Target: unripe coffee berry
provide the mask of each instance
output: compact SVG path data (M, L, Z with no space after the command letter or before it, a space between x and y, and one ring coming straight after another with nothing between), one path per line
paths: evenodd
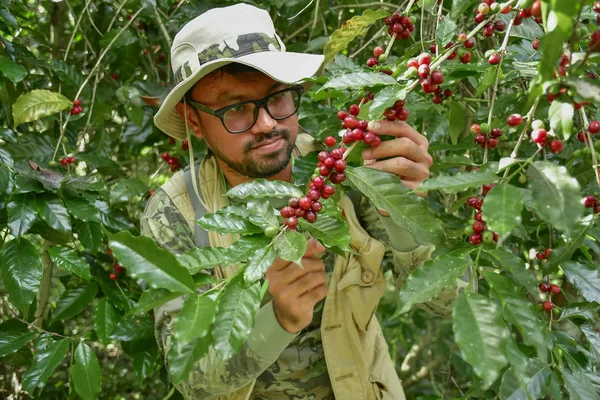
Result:
M278 228L273 226L268 226L270 227L265 228L264 232L265 236L269 237L270 238L275 237L278 233L279 232Z

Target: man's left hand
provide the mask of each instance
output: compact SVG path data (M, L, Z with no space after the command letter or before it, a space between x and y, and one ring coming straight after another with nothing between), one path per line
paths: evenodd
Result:
M363 151L363 157L367 166L397 175L405 186L413 190L418 188L430 175L429 169L434 161L428 152L429 143L427 139L404 121L381 121L369 122L369 130L378 135L387 135L396 137L391 140L382 142L379 146ZM387 159L379 161L382 157Z

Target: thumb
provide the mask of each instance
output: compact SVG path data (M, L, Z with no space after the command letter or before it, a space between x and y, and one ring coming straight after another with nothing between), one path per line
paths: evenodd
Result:
M304 257L313 257L319 254L324 252L326 250L325 247L317 240L313 238L309 239L307 244L307 248L305 252Z

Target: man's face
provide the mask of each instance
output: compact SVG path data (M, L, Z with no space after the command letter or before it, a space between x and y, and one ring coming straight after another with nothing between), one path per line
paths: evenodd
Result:
M244 132L233 135L227 131L218 117L199 111L199 126L194 129L196 135L204 139L217 158L221 160L237 173L254 178L268 178L280 172L289 164L298 131L298 120L297 113L283 120L275 120L261 106L255 126ZM246 100L258 100L275 91L285 89L288 85L278 83L266 75L258 72L249 72L235 75L223 73L203 78L195 86L192 93L195 101L215 110Z

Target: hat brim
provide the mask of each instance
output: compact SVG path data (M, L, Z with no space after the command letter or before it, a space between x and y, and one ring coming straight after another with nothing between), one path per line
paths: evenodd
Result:
M197 71L181 82L168 94L154 118L155 125L170 136L182 140L186 139L186 132L185 123L176 110L176 106L187 92L203 77L223 66L232 62L248 65L264 73L279 82L292 84L311 77L319 72L324 60L324 56L289 52L280 52L270 51L250 54L236 58L229 58L219 59L206 63Z

